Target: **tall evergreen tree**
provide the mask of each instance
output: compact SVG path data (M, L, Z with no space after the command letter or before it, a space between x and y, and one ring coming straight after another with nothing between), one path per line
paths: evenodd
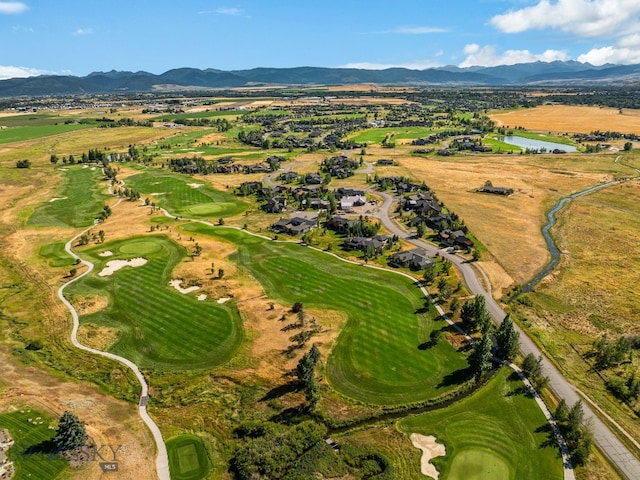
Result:
M499 327L496 333L496 337L499 353L504 360L512 361L519 349L519 334L515 329L513 322L510 317L510 315L507 315Z
M61 452L72 450L79 448L86 444L87 440L87 436L84 424L78 417L69 411L65 411L59 421L58 428L55 436L53 442L57 450Z

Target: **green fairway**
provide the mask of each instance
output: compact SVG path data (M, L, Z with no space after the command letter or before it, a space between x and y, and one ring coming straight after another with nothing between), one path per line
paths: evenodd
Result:
M238 247L238 252L231 259L252 273L261 283L270 297L289 304L299 301L309 307L345 311L349 319L327 361L327 378L335 389L353 398L373 404L399 404L426 400L451 390L466 375L466 356L459 353L444 339L434 346L423 350L417 348L429 339L430 331L444 327L431 306L427 313L415 313L424 306L424 296L411 280L396 274L347 263L321 252L290 243L278 243L252 236L237 230L188 223L184 228L189 231L208 233L228 240Z
M46 442L50 441L55 435L55 430L49 428L51 421L46 415L27 407L8 413L0 413L0 428L8 430L15 442L8 452L8 458L13 461L17 473L13 478L14 480L35 479L47 480L59 478L68 467L68 462L59 459L55 456L48 454L49 447Z
M436 130L423 127L405 127L387 128L373 128L362 131L354 135L349 137L349 139L359 143L371 143L376 144L381 143L387 135L392 134L391 141L403 139L415 139L427 136L433 134Z
M194 119L217 117L225 117L227 116L235 118L239 116L248 113L244 110L210 110L206 111L176 114L166 114L149 119L156 122L173 122L177 120Z
M209 459L202 439L193 435L181 435L169 439L166 443L168 452L171 477L174 480L199 480L205 477L209 471L210 467Z
M473 395L445 409L407 418L399 422L398 427L402 432L436 436L438 443L444 444L447 451L446 456L434 458L431 462L439 469L441 480L467 480L471 479L494 480L542 480L563 479L562 460L557 447L548 445L549 436L545 417L534 400L524 392L522 383L511 369L503 368L487 385Z
M168 210L173 214L181 217L196 218L209 218L215 220L221 217L229 217L241 213L248 208L248 204L241 201L231 194L215 190L192 178L157 170L147 172L127 178L126 185L140 192L143 197L155 193L162 193L162 195L152 196L150 199Z
M42 138L89 128L96 128L95 124L60 124L56 125L46 125L24 126L0 129L0 144L4 144Z
M69 255L65 250L65 242L56 242L42 246L39 251L39 255L47 260L48 264L53 267L61 267L73 265L75 262L74 258Z
M58 170L63 176L63 183L55 201L46 202L38 207L29 218L27 224L33 226L59 226L86 227L92 225L94 220L102 210L103 205L108 196L101 193L98 182L102 176L101 170L94 165L89 167L85 165L68 167L64 170Z
M173 369L205 368L220 364L230 358L242 339L242 329L237 311L232 303L218 304L211 301L198 301L194 295L181 294L169 285L172 270L185 253L183 249L165 236L153 235L106 243L83 252L84 257L95 263L95 270L91 275L70 286L68 291L71 295L86 294L108 295L110 300L107 309L81 317L80 322L117 328L123 333L110 351L130 359L142 367ZM149 261L145 265L137 267L125 267L108 276L98 276L108 262L115 259L128 260L137 257L143 257ZM101 258L99 253L109 249L115 255Z

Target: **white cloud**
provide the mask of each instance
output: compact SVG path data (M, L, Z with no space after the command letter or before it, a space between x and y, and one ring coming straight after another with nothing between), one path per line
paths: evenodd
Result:
M3 80L11 78L23 78L40 75L51 73L46 71L38 69L26 67L10 66L4 66L0 65L0 80Z
M94 30L91 28L79 28L72 34L76 36L90 35L94 33Z
M607 46L594 48L578 57L577 60L581 62L586 62L600 66L608 63L621 65L628 64L636 64L640 63L640 34L635 33L621 38L614 44Z
M244 11L242 9L236 8L219 8L215 10L215 12L221 15L238 16L243 15Z
M566 52L557 50L547 50L539 54L532 53L528 50L506 50L503 54L498 54L493 46L481 46L477 44L469 44L465 46L463 51L466 56L465 60L459 64L460 67L510 65L540 61L544 62L561 61L565 61L571 59Z
M448 30L443 28L422 26L415 27L405 26L401 26L403 27L398 27L390 31L389 33L407 34L414 35L426 34L439 33L447 32Z
M28 6L22 2L0 2L0 14L17 14L22 13L28 9Z
M535 5L515 10L493 17L490 22L500 30L506 33L516 33L538 29L553 28L587 37L594 37L614 35L639 29L637 17L640 13L640 2L636 0L557 0L554 4L549 0L541 0Z
M348 68L372 70L382 70L392 68L405 68L415 70L422 70L442 66L441 64L431 60L415 60L417 61L398 63L386 63L364 62L355 62L342 65L336 68Z

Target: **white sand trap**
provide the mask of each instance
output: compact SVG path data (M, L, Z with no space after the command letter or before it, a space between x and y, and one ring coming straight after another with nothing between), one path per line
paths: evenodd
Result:
M207 297L207 295L205 294L201 294L197 296L197 300L200 301L204 301Z
M68 197L64 196L66 197L55 197L50 199L49 202L53 202L55 201L67 199Z
M199 188L205 185L201 183L191 183L187 185L193 188Z
M173 280L168 283L182 294L187 294L197 290L201 288L198 286L193 286L186 288L181 288L182 280Z
M157 196L166 195L166 192L153 192L155 193L151 193L150 196Z
M229 297L222 297L217 300L218 305L219 304L222 304L232 299Z
M101 257L108 257L113 255L113 252L109 250L101 252L98 255Z
M90 167L87 165L83 165L82 168L85 169Z
M423 452L421 459L421 472L423 475L431 477L437 480L439 477L439 473L435 466L430 463L430 460L435 457L442 456L446 454L445 446L436 442L436 438L433 436L425 436L420 434L412 433L410 437L412 444Z
M147 263L146 259L141 257L137 257L130 260L114 260L107 262L105 268L97 275L102 276L108 276L120 269L127 266L134 267L138 267L143 265Z

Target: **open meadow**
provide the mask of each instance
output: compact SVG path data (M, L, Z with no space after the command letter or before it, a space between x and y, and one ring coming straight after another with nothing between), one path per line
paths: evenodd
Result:
M549 105L543 105L535 108L521 109L505 112L494 112L489 116L501 125L513 128L520 126L530 130L545 132L589 133L597 130L602 131L615 131L625 133L640 133L640 116L637 110L629 109L621 109L593 106Z

